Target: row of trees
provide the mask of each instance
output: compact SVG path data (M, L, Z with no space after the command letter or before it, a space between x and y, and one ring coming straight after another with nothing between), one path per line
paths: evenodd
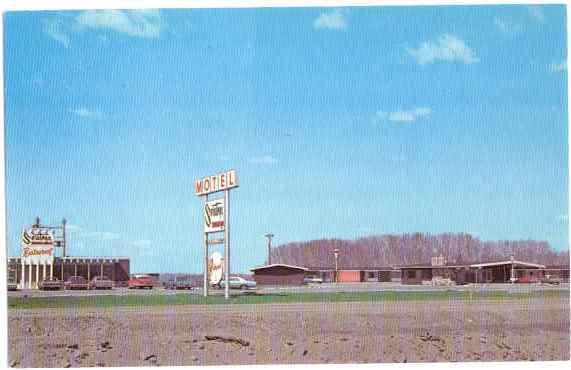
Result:
M327 239L290 243L272 249L272 263L282 263L312 267L334 267L334 250L339 249L338 263L340 268L359 268L371 266L394 266L421 263L429 263L432 256L444 255L448 263L454 263L458 264L506 259L513 255L516 260L520 260L548 265L569 265L569 250L563 251L554 251L547 242L532 240L504 241L482 241L466 233L447 233L435 235L419 233L407 234L370 236L353 240Z

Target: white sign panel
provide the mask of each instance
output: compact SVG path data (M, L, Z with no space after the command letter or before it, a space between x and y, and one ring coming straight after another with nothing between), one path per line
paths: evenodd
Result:
M195 184L196 195L200 196L215 192L221 191L233 188L238 186L237 176L235 170L230 170L225 172L203 178L196 181Z
M32 228L23 231L21 241L21 247L22 259L25 264L41 264L46 263L51 264L53 261L54 239L52 232L49 230L44 230L36 228Z
M204 232L207 233L224 231L225 227L225 215L224 198L216 200L209 201L205 203L204 212Z

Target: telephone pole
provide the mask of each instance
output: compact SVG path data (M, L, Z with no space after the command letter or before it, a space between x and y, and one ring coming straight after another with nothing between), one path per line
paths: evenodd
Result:
M274 234L270 233L266 234L265 235L265 236L268 240L267 248L268 250L268 265L271 265L271 241L274 236Z

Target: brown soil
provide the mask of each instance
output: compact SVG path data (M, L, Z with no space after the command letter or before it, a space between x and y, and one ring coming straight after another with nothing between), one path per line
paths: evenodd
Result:
M569 332L569 298L536 298L527 300L485 301L436 301L282 304L117 308L74 310L9 310L9 365L16 367L57 367L254 364L277 363L334 363L531 360L569 360L570 343Z

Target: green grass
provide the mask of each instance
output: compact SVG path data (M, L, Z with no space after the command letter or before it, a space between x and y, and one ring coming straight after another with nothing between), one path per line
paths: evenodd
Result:
M443 291L421 292L405 292L384 291L382 292L351 292L335 293L261 294L239 295L226 300L221 296L211 296L206 298L201 296L185 293L170 295L155 295L95 296L41 297L8 297L8 309L70 308L104 307L127 306L157 306L180 305L239 304L288 303L335 302L371 302L394 301L424 301L458 299L464 300L479 299L526 299L534 297L556 298L568 296L568 292L551 291L522 293L510 293L503 291L473 292Z

